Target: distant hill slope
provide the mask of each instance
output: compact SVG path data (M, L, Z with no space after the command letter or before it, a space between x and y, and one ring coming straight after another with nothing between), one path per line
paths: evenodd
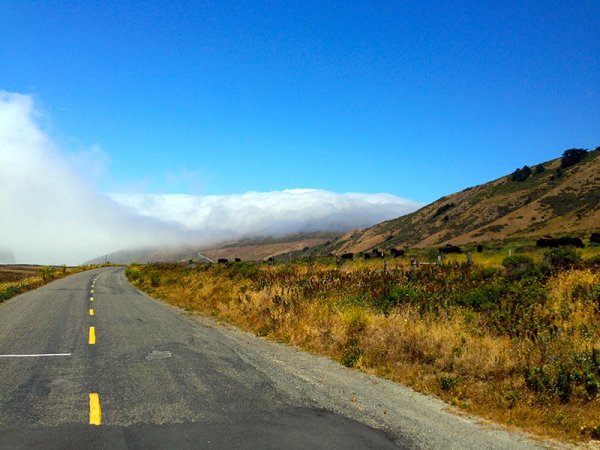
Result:
M457 245L535 237L547 234L573 234L587 237L591 231L600 231L600 147L593 151L587 152L575 149L568 150L562 157L530 168L526 166L504 177L442 198L410 214L361 230L348 233L320 250L337 253L366 251L375 248L436 246L451 243Z
M280 237L249 239L225 243L209 247L189 246L174 248L154 248L123 250L88 261L88 263L102 263L106 261L118 264L128 264L134 262L144 263L151 262L177 262L193 260L202 262L224 258L230 259L239 258L245 261L250 260L263 260L275 255L296 252L302 253L303 249L321 245L328 243L340 237L342 233L328 232L316 232L314 233L300 233Z

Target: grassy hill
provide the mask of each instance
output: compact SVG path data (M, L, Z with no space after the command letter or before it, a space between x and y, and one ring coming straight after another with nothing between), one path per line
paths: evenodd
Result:
M336 253L369 251L374 248L407 247L429 247L451 243L455 245L474 244L495 241L510 241L535 238L544 235L569 235L588 237L591 232L600 230L600 146L593 151L572 149L565 152L562 157L531 167L526 166L496 180L446 196L408 215L378 224L367 229L350 232L319 250Z

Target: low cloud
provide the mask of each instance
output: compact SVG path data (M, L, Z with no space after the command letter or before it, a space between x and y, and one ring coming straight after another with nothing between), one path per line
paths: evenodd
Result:
M98 193L90 181L106 169L104 160L98 167L91 164L88 173L82 171L80 163L73 163L73 156L62 153L48 135L41 129L36 120L38 114L31 96L0 91L0 250L13 253L18 262L35 263L76 264L104 254L122 249L154 246L203 245L243 237L278 235L305 231L342 230L366 226L410 212L421 205L389 194L336 193L313 189L294 189L272 192L250 192L238 195L210 196ZM101 149L93 148L89 155L102 155Z
M110 194L110 197L118 203L135 211L140 215L176 222L190 231L203 230L206 238L213 240L258 236L277 236L299 232L322 231L338 231L364 227L408 213L420 206L414 202L388 194L336 193L324 190L312 189L288 189L290 190L267 192L250 192L238 195L193 196L187 195L123 194Z
M59 151L47 134L42 131L35 121L36 112L31 96L0 92L0 249L12 252L19 263L59 263L76 264L96 256L126 247L151 245L158 242L172 245L185 238L186 232L179 226L168 224L148 217L142 218L116 203L107 196L95 191L86 179L86 174L78 172L70 163L70 158Z

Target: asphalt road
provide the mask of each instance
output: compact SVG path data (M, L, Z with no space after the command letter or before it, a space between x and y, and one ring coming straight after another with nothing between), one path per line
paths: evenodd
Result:
M445 412L442 404L394 384L352 371L324 359L260 339L202 318L193 317L147 297L128 284L121 268L91 270L59 280L0 305L0 448L304 448L535 448L527 437L480 425L471 420Z

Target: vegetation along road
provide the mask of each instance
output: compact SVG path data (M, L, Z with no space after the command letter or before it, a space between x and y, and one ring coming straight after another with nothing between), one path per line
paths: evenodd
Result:
M534 448L538 445L522 434L510 433L445 411L446 405L396 384L348 369L335 362L261 339L205 318L190 316L141 294L127 282L122 268L103 268L75 274L14 298L0 305L0 448L224 448Z

